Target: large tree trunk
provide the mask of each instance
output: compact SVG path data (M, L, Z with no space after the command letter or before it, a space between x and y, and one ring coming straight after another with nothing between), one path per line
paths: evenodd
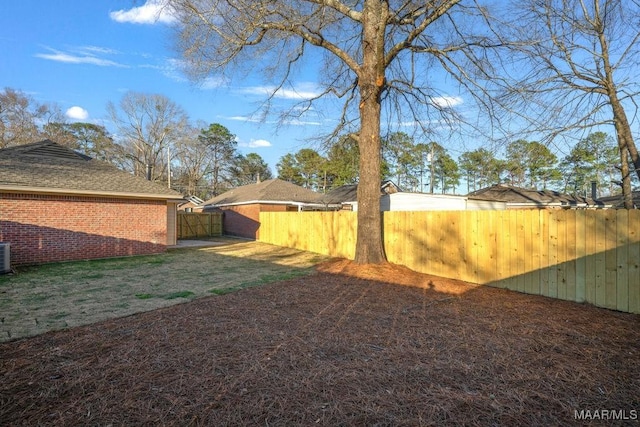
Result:
M634 209L631 182L631 174L629 168L627 154L631 157L634 167L639 178L640 178L640 160L638 156L638 152L634 142L629 123L624 109L617 98L617 94L613 93L610 97L614 118L614 124L617 136L618 146L620 152L623 196L623 200L625 209Z
M380 209L380 198L381 170L380 159L381 143L380 139L381 97L385 85L384 46L385 23L388 11L385 2L378 0L369 0L364 3L363 14L363 62L359 73L360 109L361 128L359 138L360 157L358 195L358 223L355 262L361 264L378 264L386 261L382 237L382 221Z
M599 40L602 51L602 58L604 65L604 70L606 78L605 87L613 112L614 125L616 133L618 146L621 162L623 201L625 209L633 209L633 201L631 181L629 166L627 158L628 153L631 157L634 165L639 178L640 178L640 161L625 111L618 97L618 89L613 76L613 69L610 62L608 40L605 38L604 31L599 31ZM595 7L599 7L598 2Z

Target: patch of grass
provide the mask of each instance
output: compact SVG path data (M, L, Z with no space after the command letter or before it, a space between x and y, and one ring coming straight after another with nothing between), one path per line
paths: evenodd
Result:
M230 244L203 249L187 249L171 250L166 253L141 256L54 263L42 265L18 267L17 274L0 275L0 313L5 319L2 331L7 331L6 337L0 334L0 342L12 339L40 334L47 329L42 326L49 322L57 328L64 322L75 325L81 325L103 320L106 316L129 315L132 310L143 311L186 302L207 295L223 295L245 288L306 275L313 271L308 259L317 255L291 250L287 250L260 243L233 240ZM25 313L42 317L40 326L30 323ZM53 316L63 311L69 314L63 319L56 320ZM276 256L272 258L268 255L274 251ZM184 286L189 286L189 290L179 289ZM289 252L297 255L289 257Z
M163 296L163 298L168 300L180 298L187 298L195 295L193 292L189 291L177 291L179 292L174 292Z
M50 297L49 296L41 294L36 294L38 295L32 295L25 297L24 301L34 303L41 302L46 300Z
M70 314L65 312L60 312L51 316L52 319L57 320L67 317Z
M163 255L148 255L150 256L127 257L89 260L53 263L29 266L17 266L15 275L0 275L0 281L9 280L11 276L34 276L47 277L48 279L55 278L69 277L77 274L88 279L99 279L105 277L105 271L111 272L117 270L122 270L131 268L135 268L144 263L164 263Z

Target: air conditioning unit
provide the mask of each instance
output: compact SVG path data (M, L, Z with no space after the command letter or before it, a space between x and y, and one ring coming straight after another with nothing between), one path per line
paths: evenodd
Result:
M11 271L10 258L10 243L0 243L0 274L8 273Z

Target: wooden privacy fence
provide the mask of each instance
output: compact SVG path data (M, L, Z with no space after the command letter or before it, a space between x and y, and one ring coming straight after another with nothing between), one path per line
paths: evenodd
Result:
M223 215L221 212L203 213L193 213L179 212L177 216L178 222L177 228L178 230L178 239L185 239L203 237L210 237L221 236L223 232Z
M419 272L556 298L588 303L625 312L640 313L640 210L506 210L492 211L383 212L384 247L388 260ZM353 259L355 252L357 212L325 212L260 213L260 241L345 258Z

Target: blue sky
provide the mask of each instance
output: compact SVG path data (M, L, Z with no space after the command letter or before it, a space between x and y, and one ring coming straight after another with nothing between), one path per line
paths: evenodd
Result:
M194 122L221 123L237 136L239 150L243 153L256 152L265 159L275 173L275 165L283 155L313 144L306 141L334 124L332 119L315 115L285 126L277 126L275 118L262 123L253 115L269 88L248 79L232 86L221 85L213 78L197 86L178 71L178 56L171 48L170 17L161 15L143 0L70 0L58 1L36 0L3 0L0 7L0 48L3 58L0 64L0 86L23 91L40 103L54 103L60 106L69 122L78 121L102 124L110 128L106 107L108 102L118 104L127 91L162 94L181 106ZM282 105L291 104L301 97L315 93L315 84L303 74L292 89L280 92L277 101Z
M172 31L169 16L159 15L151 0L2 0L0 8L0 88L8 87L27 93L40 103L53 103L59 105L69 122L78 121L102 124L112 131L106 108L108 102L118 104L127 91L164 95L185 109L193 122L220 123L237 136L239 150L244 154L255 152L263 157L275 174L276 164L282 156L305 147L320 149L313 138L333 129L340 110L340 101L318 105L301 119L279 127L276 116L268 117L264 123L254 114L270 90L262 81L254 80L260 73L233 81L230 85L222 84L220 79L212 78L198 85L191 82L180 72L178 54L171 49ZM275 100L276 107L286 108L303 98L316 94L316 73L311 67L298 74L291 86L279 92ZM438 140L455 159L464 151L483 146L489 149L489 142L463 136L450 136ZM431 100L435 104L455 107L463 113L473 114L469 96L452 91L439 93ZM434 70L430 70L432 83L446 87L448 79Z

